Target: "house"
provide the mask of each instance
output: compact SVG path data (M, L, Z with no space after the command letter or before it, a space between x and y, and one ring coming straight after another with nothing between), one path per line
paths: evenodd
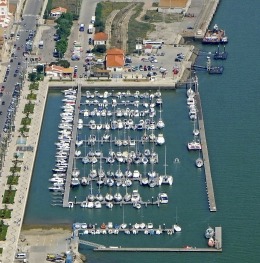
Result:
M67 9L62 7L58 7L53 9L52 9L50 13L50 16L53 17L57 17L61 16L62 13L67 13Z
M50 65L52 66L48 66L45 68L45 72L46 76L55 77L70 77L72 76L74 71L73 67L65 68L60 66L54 65Z
M125 55L123 50L117 48L113 48L108 50L107 49L106 60L105 59L106 68L107 70L116 71L123 71L124 66L125 62Z
M153 46L150 44L146 44L144 47L144 53L147 54L151 54L152 52Z
M158 6L158 12L162 12L173 13L185 14L187 11L191 3L191 0L160 0Z
M93 40L94 42L94 46L97 45L106 45L108 39L108 35L106 33L102 32L97 32L99 33L95 33L94 36Z
M9 11L9 0L0 0L0 27L7 28L12 18L12 14Z

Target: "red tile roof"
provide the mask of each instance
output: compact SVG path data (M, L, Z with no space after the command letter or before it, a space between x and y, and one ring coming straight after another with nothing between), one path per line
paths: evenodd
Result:
M52 8L51 13L61 12L59 13L66 13L67 11L67 9L62 7L58 7L53 9Z
M120 49L115 48L107 50L106 63L106 67L123 67L124 65L124 51Z
M106 41L108 39L108 35L106 33L102 32L97 32L99 33L95 33L94 36L94 41Z

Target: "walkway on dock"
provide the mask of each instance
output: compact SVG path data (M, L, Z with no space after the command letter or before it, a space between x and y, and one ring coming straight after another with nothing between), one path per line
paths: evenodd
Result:
M210 163L209 158L207 145L206 138L204 123L203 116L201 101L199 92L197 92L196 95L196 103L198 111L198 122L200 133L201 144L204 163L205 172L206 180L206 184L208 199L209 206L210 212L215 212L217 211L214 193L212 178L211 174Z
M130 247L99 247L94 249L94 251L103 252L222 252L222 249L208 248L200 248L192 247L186 246L188 247L180 248L150 248Z
M69 207L69 203L68 205L69 200L70 188L71 184L71 180L73 168L75 152L76 143L77 129L79 114L80 105L81 95L81 86L82 85L78 84L77 89L77 96L75 105L74 118L73 123L72 138L70 146L70 152L68 161L68 165L66 177L66 181L64 193L63 202L63 207Z

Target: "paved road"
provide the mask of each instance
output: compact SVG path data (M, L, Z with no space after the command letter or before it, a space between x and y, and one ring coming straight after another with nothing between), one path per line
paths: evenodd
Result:
M23 14L24 19L18 29L17 34L14 38L14 44L17 47L10 47L11 51L13 53L13 62L8 62L9 58L4 64L3 70L6 71L9 64L10 66L9 74L6 77L6 81L0 80L4 82L0 85L5 87L3 94L1 98L1 106L2 115L0 115L0 129L1 141L2 139L3 131L8 131L5 128L5 123L7 118L8 108L12 100L12 96L16 83L21 83L21 75L26 69L26 61L23 55L24 49L25 51L24 45L25 47L26 40L29 36L29 30L36 30L37 17L40 11L42 3L41 1L27 0L26 3ZM5 76L5 72L1 73ZM15 70L17 72L15 75ZM11 53L10 56L11 59Z

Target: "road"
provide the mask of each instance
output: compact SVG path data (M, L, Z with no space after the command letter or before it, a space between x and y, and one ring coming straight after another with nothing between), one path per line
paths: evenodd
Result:
M67 51L67 58L71 63L72 66L78 65L78 75L85 73L85 69L83 66L85 63L86 51L91 47L88 43L89 38L93 38L93 34L88 34L87 30L88 26L91 22L91 17L95 15L95 11L97 3L101 2L101 0L93 0L91 1L82 1L82 2L79 19L78 21L78 25L74 25L70 39L69 45L68 49L71 50L73 47L73 41L77 41L81 43L83 51L82 50L81 59L78 61L71 61L70 57L72 56ZM79 29L79 25L84 23L85 27L85 31L80 33Z
M4 87L3 95L1 98L1 110L2 114L0 116L0 129L1 141L3 136L11 127L4 126L8 117L10 119L14 118L8 114L8 108L13 99L12 96L16 84L22 82L22 76L26 71L27 66L27 62L22 54L25 50L25 46L26 40L29 36L29 30L36 30L37 17L40 11L42 3L41 1L27 0L26 3L23 14L24 19L19 26L17 33L13 40L14 46L9 48L13 51L10 52L13 53L13 62L5 63L3 69L4 70L10 65L9 73L6 77L6 81L2 80L1 87L5 86ZM15 70L17 72L15 75ZM5 72L2 73L5 75ZM11 53L10 58L11 60ZM9 115L9 117L6 116Z

